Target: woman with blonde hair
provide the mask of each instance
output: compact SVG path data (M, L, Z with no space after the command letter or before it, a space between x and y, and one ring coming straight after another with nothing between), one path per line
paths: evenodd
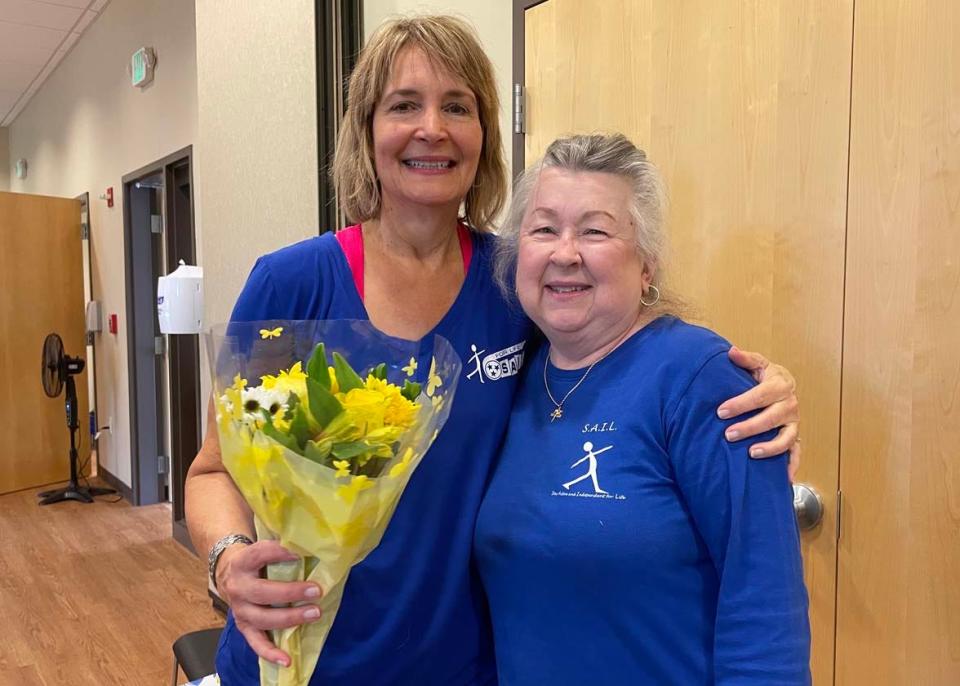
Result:
M508 418L518 371L533 345L531 324L505 301L492 279L493 221L505 202L507 178L498 123L499 105L493 68L472 30L461 20L438 15L390 21L377 31L362 52L350 80L347 111L337 146L334 174L339 200L354 226L289 246L258 260L234 308L233 321L277 319L367 319L388 335L414 340L437 333L448 339L465 363L448 424L412 478L379 547L352 571L337 617L313 675L313 683L452 685L490 684L496 681L491 631L485 599L471 559L474 520ZM272 644L264 631L316 620L317 607L291 604L314 600L324 591L310 583L276 583L259 578L263 566L293 557L273 541L253 542L252 516L222 464L214 421L210 421L204 443L188 474L186 497L188 523L197 551L209 551L211 578L231 609L216 662L222 684L258 684L257 656L285 665L290 658ZM794 444L797 412L792 379L780 367L770 366L762 390L777 401L759 417L740 427L746 436L787 423L780 437L762 446L771 455ZM724 404L734 415L757 407L756 395L745 395ZM763 374L764 359L744 360Z

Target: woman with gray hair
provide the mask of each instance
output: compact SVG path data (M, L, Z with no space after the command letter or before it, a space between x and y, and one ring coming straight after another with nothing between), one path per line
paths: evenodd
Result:
M528 362L514 405L500 460L477 517L475 551L491 609L500 685L567 684L809 684L809 629L799 541L785 454L762 462L749 459L747 443L722 440L725 423L714 411L720 399L750 389L754 380L726 358L730 344L711 331L682 322L659 282L664 265L663 196L657 171L642 152L622 135L589 135L557 140L519 182L498 254L497 277L549 340Z

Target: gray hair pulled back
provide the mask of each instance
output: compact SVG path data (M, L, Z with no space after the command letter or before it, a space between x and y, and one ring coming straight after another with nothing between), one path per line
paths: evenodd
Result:
M521 175L515 185L506 220L500 232L494 270L497 283L508 297L514 297L516 269L521 225L532 195L543 170L551 168L574 172L597 172L615 175L626 180L630 185L632 193L631 209L638 253L660 282L667 249L667 243L663 227L666 202L663 184L659 171L647 158L645 152L637 147L624 134L603 134L575 135L557 139L550 144L542 158L527 168Z

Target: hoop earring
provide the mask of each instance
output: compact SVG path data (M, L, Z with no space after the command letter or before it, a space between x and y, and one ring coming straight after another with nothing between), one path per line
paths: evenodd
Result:
M643 305L647 307L651 307L655 305L659 302L660 298L660 291L655 285L651 284L648 288L649 292L651 290L655 292L655 297L651 303L643 299L643 296L640 297L640 301Z

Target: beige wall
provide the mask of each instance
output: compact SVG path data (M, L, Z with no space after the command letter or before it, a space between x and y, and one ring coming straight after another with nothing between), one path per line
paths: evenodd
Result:
M104 313L119 314L119 335L99 334L97 340L97 393L101 423L111 418L111 433L103 435L99 445L101 465L129 486L131 479L121 176L196 142L196 75L194 9L192 0L113 0L9 128L9 159L27 158L29 168L26 180L10 179L10 191L71 197L90 192L94 297L103 301ZM126 68L132 53L141 46L153 46L159 58L154 82L142 90L130 86ZM114 187L115 205L109 210L99 196L109 186Z
M10 158L9 153L9 129L6 127L0 127L0 191L8 191L10 179L13 174L12 169L13 162Z
M317 131L314 23L313 0L198 0L196 13L198 117L201 145L196 158L198 218L202 227L201 262L204 268L205 324L227 321L235 300L257 256L318 233ZM208 374L203 371L203 398L209 394Z
M501 110L500 123L508 169L511 163L510 153L512 105L512 0L452 0L427 2L412 0L363 0L365 32L368 37L383 20L399 14L424 13L442 13L456 15L469 21L476 29L483 45L494 66L500 88Z

